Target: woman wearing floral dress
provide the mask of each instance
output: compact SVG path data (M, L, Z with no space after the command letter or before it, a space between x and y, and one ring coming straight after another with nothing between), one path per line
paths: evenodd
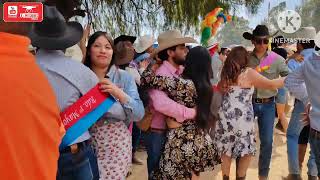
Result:
M223 91L222 105L219 112L219 121L217 122L215 134L215 142L221 154L223 179L228 180L230 172L231 159L240 158L238 163L237 172L237 180L245 179L247 169L251 161L251 157L255 155L256 151L255 143L254 114L252 103L252 96L254 92L254 88L276 89L283 86L284 80L283 78L272 80L270 80L261 75L256 71L248 67L248 54L245 48L241 47L234 47L228 56L224 64L221 75L221 80L219 83L219 88Z
M131 147L131 134L129 133L128 126L131 120L136 121L142 119L144 112L142 101L140 99L134 79L125 71L121 70L114 65L113 40L103 32L100 31L93 34L89 39L84 64L96 73L101 82L100 88L102 92L110 93L116 100L108 112L103 115L91 129L91 133L93 137L94 141L93 143L97 151L97 155L100 177L101 180L112 179L123 180L125 179L131 164L131 158L132 154Z
M150 70L143 72L141 82L143 86L148 86L151 88L156 88L167 93L169 97L177 102L190 108L197 106L197 115L195 120L190 120L181 125L172 119L167 119L167 125L169 129L167 133L165 148L160 160L159 169L154 172L152 178L158 180L168 180L172 179L179 180L195 179L199 177L200 172L213 170L214 166L220 163L220 159L209 135L210 128L214 127L216 118L215 114L209 109L212 101L213 93L210 81L211 68L210 63L211 58L208 52L205 48L199 46L191 49L186 58L186 67L182 75L184 79L180 78L173 78L157 76Z

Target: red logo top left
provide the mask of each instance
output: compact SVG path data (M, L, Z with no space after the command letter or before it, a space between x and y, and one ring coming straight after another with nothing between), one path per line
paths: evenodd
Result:
M41 22L43 19L43 4L39 2L8 2L3 4L3 18L5 22Z

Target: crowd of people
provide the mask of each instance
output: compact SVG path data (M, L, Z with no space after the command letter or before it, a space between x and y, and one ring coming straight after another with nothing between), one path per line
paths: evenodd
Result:
M316 30L312 27L302 27L296 34L298 38L310 39L309 41L297 42L297 51L291 54L286 48L286 43L276 43L281 37L277 37L273 46L269 51L271 34L265 25L259 25L251 32L245 32L242 37L253 43L255 49L250 53L245 47L221 48L215 45L215 52L204 46L187 47L187 43L198 43L194 38L184 36L177 30L170 30L160 33L157 39L158 46L154 45L156 41L153 36L147 35L139 37L122 35L114 39L105 32L98 31L89 36L90 28L83 28L78 22L67 22L55 6L44 6L44 20L40 23L10 23L0 22L0 78L3 83L1 90L0 120L2 124L0 135L3 139L2 151L0 155L0 170L2 179L29 179L86 180L111 179L122 180L129 177L132 164L144 164L135 154L142 141L146 149L148 178L156 180L195 180L200 178L202 172L212 171L221 166L223 180L229 180L232 159L236 159L236 180L246 179L246 173L252 159L257 153L257 134L260 140L260 149L257 179L263 180L268 179L272 154L274 127L277 112L279 121L276 127L286 133L289 174L285 179L292 180L301 179L301 170L308 143L311 147L308 165L308 178L311 180L320 178L320 73L320 56L314 41ZM90 128L79 130L83 133L65 147L60 145L71 132L64 128L60 114L78 101L98 84L100 92L110 95L115 102ZM75 60L65 54L67 49L78 44L84 58ZM285 106L289 92L295 101L290 121L286 121ZM30 44L35 48L32 55L28 49Z

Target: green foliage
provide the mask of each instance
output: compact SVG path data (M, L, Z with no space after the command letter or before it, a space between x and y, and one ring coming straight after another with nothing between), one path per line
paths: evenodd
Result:
M172 28L176 28L185 33L199 33L200 28L199 24L203 17L214 8L221 7L226 11L230 11L240 5L245 5L252 14L256 12L262 0L46 0L53 4L57 4L59 10L64 14L67 19L74 15L80 14L73 9L76 8L79 12L79 9L84 9L88 12L88 16L93 25L94 30L105 30L114 37L120 34L126 34L139 35L144 33L148 30L160 32Z
M237 45L248 46L252 46L251 41L249 41L245 39L242 37L243 33L247 31L252 32L252 30L249 26L249 22L247 19L241 18L237 18L236 20L230 23L225 24L220 30L217 34L216 40L220 43L222 47L226 47L232 45Z
M311 26L315 27L317 31L320 31L320 1L318 0L305 0L301 7L298 7L297 10L300 15L302 18L302 26Z
M157 32L173 28L177 28L186 33L199 33L200 28L199 24L203 17L209 12L216 7L222 7L227 11L239 5L245 4L251 13L255 13L257 10L262 0L116 0L81 0L84 1L89 1L92 6L89 11L93 15L95 27L97 29L106 29L111 35L118 35L122 33L137 35L142 34L145 29L147 28Z

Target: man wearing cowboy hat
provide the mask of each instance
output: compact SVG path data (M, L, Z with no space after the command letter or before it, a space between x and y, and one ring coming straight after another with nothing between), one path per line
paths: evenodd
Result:
M46 75L55 92L61 111L63 111L78 100L82 96L95 86L98 82L96 75L89 69L79 62L72 60L64 54L63 50L74 45L79 42L83 34L83 30L81 24L74 22L65 22L64 18L56 8L52 6L44 6L44 18L42 22L34 25L30 34L33 46L39 48L38 52L36 54L37 62ZM65 148L60 149L60 156L58 162L57 180L76 180L99 179L97 160L94 152L89 142L91 137L88 131L86 131L74 141Z
M57 160L59 156L58 148L64 133L64 128L60 118L59 108L53 91L45 75L38 66L33 55L28 50L30 43L28 36L32 23L10 22L11 23L4 22L1 18L0 23L0 59L1 63L0 70L0 79L1 83L0 94L1 108L0 119L1 126L0 130L1 144L0 163L1 179L10 180L8 179L21 180L25 179L42 180L52 180L56 178L57 164ZM0 17L3 13L2 6L0 9ZM6 0L1 3L7 2Z
M146 134L145 138L148 157L147 162L149 178L152 172L159 164L160 157L162 152L165 141L165 136L166 126L165 119L167 116L175 118L177 121L182 122L187 119L193 119L196 113L195 109L188 108L177 103L169 98L165 92L153 89L149 90L150 102L150 108L152 113L153 111L153 116L150 129ZM183 37L178 30L171 30L162 33L159 35L158 40L159 46L156 52L163 63L156 71L156 75L171 77L176 77L180 76L183 70L183 66L188 51L184 43L196 43L195 39L188 37Z
M289 123L289 127L287 133L287 146L289 174L287 178L288 180L295 179L301 179L301 165L304 158L309 137L309 133L310 126L305 126L301 121L303 118L301 114L305 109L303 101L296 96L294 107L291 118ZM293 36L298 39L297 44L297 49L306 61L310 60L310 59L314 54L315 50L314 49L315 46L314 39L316 35L316 31L314 27L301 27ZM293 59L288 60L288 66L292 73L287 76L286 85L289 90L295 90L298 79L295 79L292 84L292 76L291 74L295 74L303 63ZM314 153L310 152L308 163L308 179L310 180L317 179L318 172L315 161L315 157Z
M273 137L273 133L275 116L275 97L277 93L277 90L271 90L257 89L256 87L253 99L253 106L255 114L258 118L259 136L261 144L260 144L259 167L259 179L267 179L269 172L269 170L272 152ZM281 76L286 76L288 73L288 69L283 58L275 53L268 51L268 47L269 41L270 36L268 28L264 25L258 25L253 31L253 33L245 32L243 35L244 38L251 41L255 48L254 49L249 58L249 66L256 69L265 58L272 58L272 63L267 69L262 71L261 74L269 79L275 79Z

